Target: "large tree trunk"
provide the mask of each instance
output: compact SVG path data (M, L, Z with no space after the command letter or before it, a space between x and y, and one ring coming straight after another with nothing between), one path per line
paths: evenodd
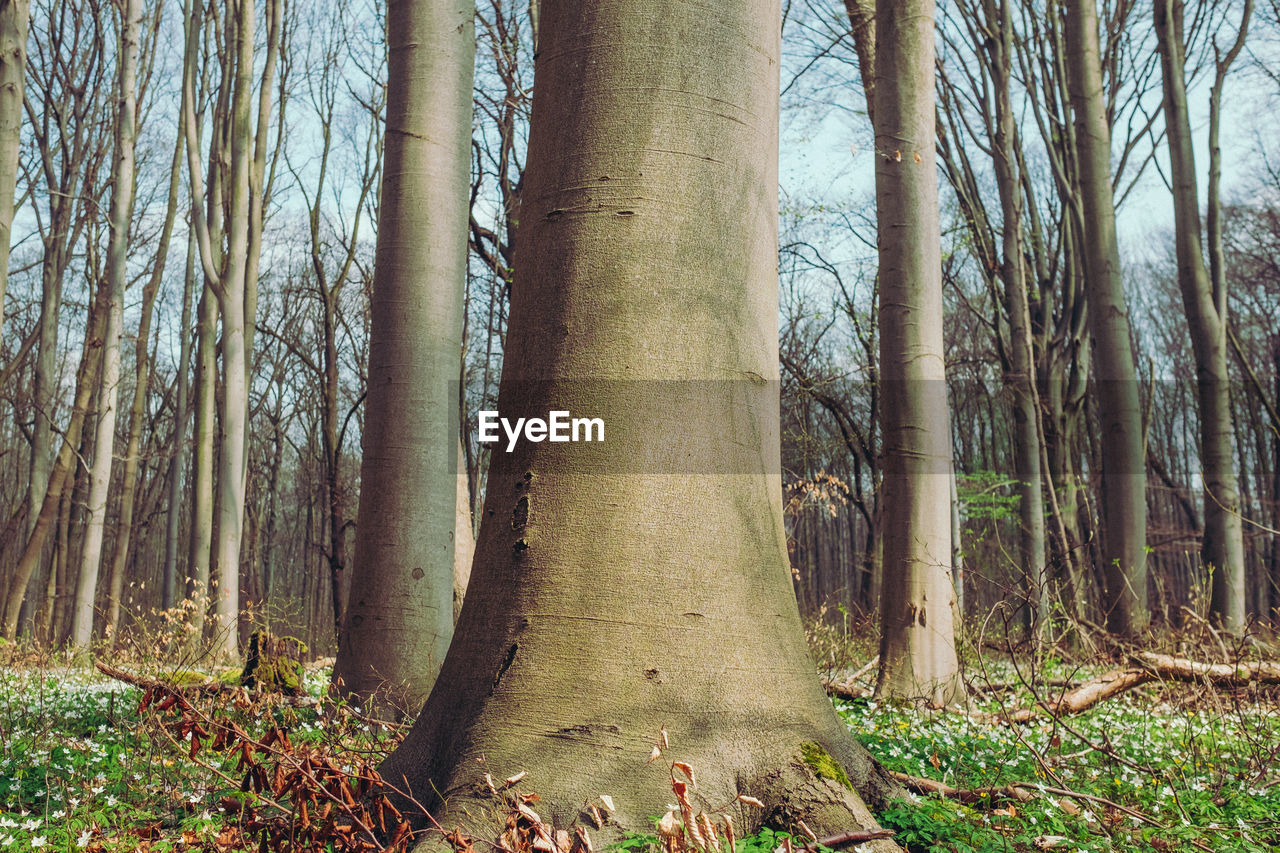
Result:
M26 70L26 46L29 18L29 0L3 0L0 4L0 328L3 324L5 295L7 288L11 233L14 208L14 196L18 170Z
M1244 630L1246 618L1243 530L1232 446L1233 431L1227 358L1225 285L1215 291L1200 248L1202 236L1193 145L1184 68L1183 7L1181 0L1156 0L1153 11L1163 73L1164 105L1174 206L1178 279L1195 359L1200 428L1200 460L1204 499L1203 563L1212 575L1210 614L1221 627L1236 633Z
M776 237L779 8L773 0L733 0L695 7L648 0L560 0L542 3L538 66L507 348L498 406L503 417L545 416L552 409L605 420L603 444L522 443L493 452L472 579L454 638L435 687L410 735L382 766L383 777L431 807L444 825L496 830L484 781L524 770L543 815L566 827L599 794L610 794L618 809L605 833L647 829L672 797L670 759L686 760L698 774L697 792L713 809L723 804L745 834L767 814L735 800L739 793L760 796L781 822L800 817L819 833L875 824L855 793L815 775L824 753L847 770L857 788L880 801L892 787L836 716L809 662L786 557L779 450ZM668 741L662 760L645 763Z
M950 570L951 549L949 479L952 467L942 333L941 255L935 150L934 73L934 3L930 0L878 4L875 27L877 76L875 81L876 183L879 256L879 299L881 414L884 455L882 510L884 522L881 652L877 694L918 699L938 707L959 699L963 691L954 643L956 598Z
M456 421L464 281L466 273L474 35L470 0L399 1L388 5L388 104L376 263L371 309L369 372L361 477L362 484L354 548L352 588L333 676L349 694L367 698L385 687L393 704L416 709L431 689L452 639L458 486Z
M1095 0L1068 0L1065 12L1069 96L1074 114L1084 226L1083 244L1089 327L1094 346L1093 355L1101 463L1102 566L1105 577L1106 621L1109 629L1123 635L1135 635L1148 625L1146 549L1145 455L1143 449L1142 414L1116 232L1110 165L1110 135L1102 77Z
M92 643L96 593L102 558L108 495L114 457L115 424L118 416L124 295L127 282L127 263L135 184L135 144L137 136L137 74L140 22L142 13L141 0L127 0L120 5L115 128L115 159L112 171L112 192L109 211L109 238L107 262L107 283L109 295L98 410L98 419L89 492L89 516L82 548L71 641L74 646L83 648Z

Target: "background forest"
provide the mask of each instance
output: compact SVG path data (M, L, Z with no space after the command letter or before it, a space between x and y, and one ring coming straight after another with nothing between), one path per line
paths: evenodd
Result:
M790 853L856 844L859 850L1278 849L1275 622L1280 610L1280 170L1271 117L1280 95L1280 4L1267 2L929 0L818 2L619 0L312 2L308 0L0 0L0 661L0 847L99 850L458 850L489 842L508 853L593 853L595 841L640 853ZM567 410L599 418L607 440L586 447L480 441L478 414Z
M8 281L3 294L0 587L6 636L83 643L204 590L223 574L218 555L237 553L240 604L318 651L333 647L349 582L360 466L385 95L384 27L375 3L272 2L261 11L252 58L238 58L227 26L210 9L190 45L192 125L181 129L184 17L173 3L142 4L132 123L122 126L117 15L94 2L32 2L25 71L6 58L3 73L26 81L2 103L6 150L17 153ZM992 42L984 3L965 0L940 7L936 82L942 190L946 354L955 478L957 588L970 618L1028 599L1028 579L1072 617L1101 624L1101 435L1084 274L1079 166L1072 142L1062 10L1052 4L1013 4L1007 51ZM874 156L848 8L798 1L785 7L780 265L785 477L796 593L807 618L875 611L880 536L875 231L869 178ZM1280 390L1280 174L1269 121L1276 97L1277 7L1189 3L1183 37L1192 150L1210 199L1206 255L1230 333L1225 378L1243 538L1239 613L1269 622L1280 597L1280 447L1275 403ZM1102 59L1126 300L1141 398L1151 610L1166 625L1207 611L1212 587L1201 549L1206 521L1194 339L1180 297L1172 189L1184 167L1169 160L1159 49L1148 3L1115 1L1101 7ZM495 1L478 6L470 245L458 411L470 512L481 506L490 449L475 442L475 412L493 408L502 362L531 93L534 30L528 6ZM1001 280L1008 259L996 145L1000 86L1009 90L1027 326ZM231 234L232 203L248 205L243 262L256 269L242 318L223 309L197 245L204 235L215 262ZM222 455L226 394L244 397L243 530L226 530ZM1037 490L1021 491L1018 375L1034 373ZM122 212L111 202L114 139L123 131L132 142L134 201ZM229 151L241 132L252 148L248 198L233 199ZM245 388L226 384L228 323L244 342ZM227 82L248 71L248 125L234 123ZM191 222L193 166L207 221ZM127 240L111 242L111 217L128 215ZM109 368L86 358L118 337ZM11 52L22 32L6 12L4 40Z

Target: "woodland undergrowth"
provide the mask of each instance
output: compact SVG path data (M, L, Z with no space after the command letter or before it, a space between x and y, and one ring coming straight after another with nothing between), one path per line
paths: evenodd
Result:
M969 707L935 710L869 699L875 650L849 613L811 625L810 639L816 664L828 678L852 682L854 698L837 698L835 707L858 739L914 793L877 817L909 851L1153 850L1280 851L1280 687L1247 680L1237 684L1153 679L1077 713L1063 712L1054 699L1118 666L1133 665L1138 648L1100 642L1087 655L1059 646L971 642L966 653ZM325 698L329 661L309 665L301 697L255 692L232 684L231 671L199 666L199 655L179 667L161 665L163 641L115 652L115 678L64 658L23 646L0 647L0 851L309 851L408 850L412 840L405 815L381 795L375 768L406 729L363 716L358 708ZM629 853L769 853L832 847L855 851L866 837L856 832L817 840L805 827L773 827L742 839L724 811L697 808L696 769L673 759L659 731L653 757L671 766L670 813L655 816L652 832L628 835L618 847ZM465 852L590 853L615 804L606 794L588 806L583 826L555 827L538 817L537 780L519 775L487 781L509 816L502 838L471 839L458 827L427 826L425 831ZM1142 647L1209 662L1238 662L1270 656L1267 647L1185 628ZM1010 723L1014 709L1029 709L1026 722Z

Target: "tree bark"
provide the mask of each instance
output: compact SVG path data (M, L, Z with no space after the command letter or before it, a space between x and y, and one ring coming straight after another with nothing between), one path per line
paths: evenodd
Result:
M879 4L875 23L877 76L875 85L876 185L879 256L879 299L881 414L884 460L882 511L883 572L881 648L877 695L914 698L937 707L959 700L963 693L955 647L956 600L950 565L951 547L949 481L952 466L942 333L941 248L935 155L934 66L934 3L930 0Z
M121 599L133 532L140 468L139 456L150 374L149 354L153 309L164 272L178 206L184 138L180 115L178 133L172 158L165 216L158 242L151 272L143 289L141 311L135 347L135 377L134 392L129 413L129 422L121 484L119 518L110 567L105 634L110 640L115 640L119 624ZM181 340L184 347L189 347L184 325ZM172 596L172 586L167 575L163 582Z
M162 567L162 585L161 604L162 610L169 610L177 604L178 578L178 550L180 534L180 517L183 504L182 482L187 440L187 424L190 417L189 400L189 378L191 355L191 317L196 278L194 262L196 249L193 235L189 231L180 322L180 351L176 381L177 385L174 424L173 453L169 468L164 557Z
M368 386L361 470L361 492L354 546L352 592L340 637L334 678L348 694L364 698L381 693L387 705L417 708L432 688L453 634L458 503L457 410L463 291L466 276L474 41L473 6L469 0L398 1L388 5L388 77L386 134L371 315Z
M1102 74L1095 0L1068 0L1065 11L1069 98L1073 109L1084 229L1081 252L1084 259L1089 328L1094 345L1093 355L1101 463L1102 566L1106 581L1104 593L1107 628L1120 635L1134 635L1145 629L1149 620L1147 602L1145 467L1141 407L1115 225L1115 207L1111 178L1111 138Z
M1004 380L1012 389L1014 473L1019 485L1020 554L1026 586L1027 626L1032 637L1040 638L1048 613L1049 600L1046 570L1046 531L1042 480L1038 401L1035 387L1036 367L1032 344L1029 294L1033 285L1026 268L1023 240L1023 200L1011 90L1012 86L1013 30L1009 0L984 0L986 30L994 35L986 42L995 103L993 146L993 162L1002 214L1002 256L1000 270L1009 327L1009 367Z
M779 452L777 293L777 135L779 8L772 0L736 0L694 7L649 0L558 0L542 4L539 58L506 353L497 409L507 418L558 410L605 419L605 443L524 442L493 453L471 585L441 674L413 730L380 769L384 779L418 797L446 827L459 822L480 836L492 826L484 780L526 770L543 814L563 827L602 792L618 804L604 835L647 828L671 797L670 757L696 767L700 797L727 808L745 835L769 814L803 820L819 834L875 825L855 793L820 777L805 757L829 756L876 803L896 789L837 718L809 663L787 562ZM757 796L771 808L751 810L735 799L740 792ZM656 744L664 760L648 761Z

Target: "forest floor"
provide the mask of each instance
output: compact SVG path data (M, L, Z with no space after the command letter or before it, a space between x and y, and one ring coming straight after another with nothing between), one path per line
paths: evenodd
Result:
M946 792L919 795L878 816L909 851L1280 851L1280 688L1252 683L1232 688L1190 683L1149 682L1071 716L1042 709L1024 725L1001 722L1002 715L1098 675L1117 662L1110 656L1072 664L1042 654L1033 662L993 651L967 662L972 699L968 710L928 710L865 699L835 701L853 733L888 769ZM329 677L323 666L309 668L302 700L256 699L228 690L145 691L97 672L11 649L0 666L0 851L155 851L342 850L332 804L361 795L360 777L398 740L396 727L379 726L330 701L317 704ZM829 632L816 632L813 652L820 665L850 670L864 647L840 647ZM803 840L768 833L738 842L737 853L800 849ZM657 843L657 838L635 837L625 845L630 852Z

